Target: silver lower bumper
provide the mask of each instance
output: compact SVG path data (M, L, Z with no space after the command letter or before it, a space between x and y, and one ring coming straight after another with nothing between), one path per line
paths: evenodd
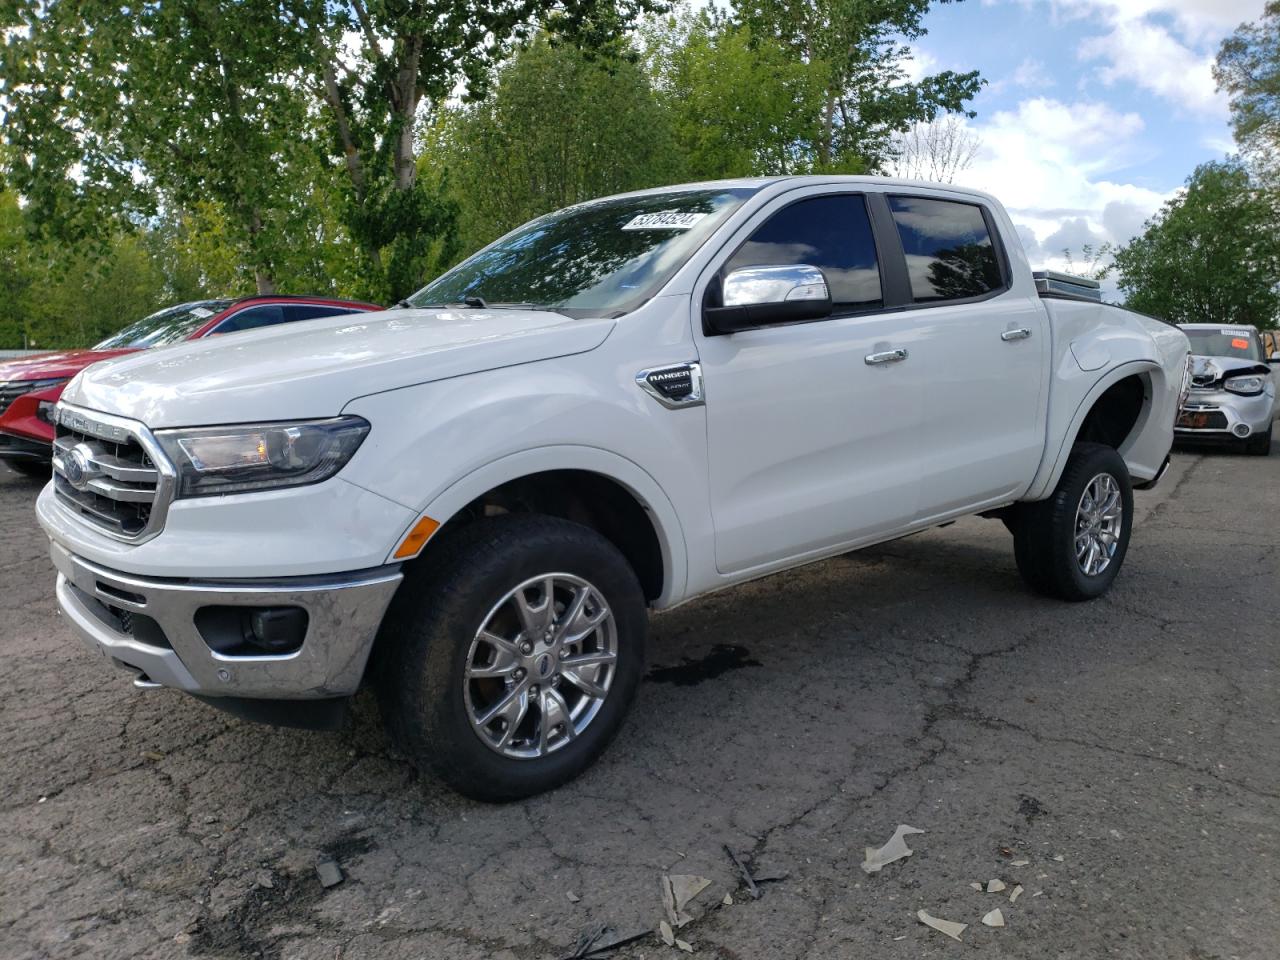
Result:
M57 597L61 612L88 647L135 673L140 686L161 685L203 696L280 699L308 699L337 697L353 693L359 685L379 625L402 576L397 566L344 575L244 581L198 581L143 578L112 571L75 556L53 541L50 554L58 570ZM196 612L209 607L300 607L308 613L306 631L299 649L282 655L227 655L212 648L197 623ZM138 631L129 628L135 617L151 619L159 630Z
M1193 391L1179 414L1190 416L1203 414L1219 421L1214 427L1194 427L1183 425L1181 417L1174 433L1184 439L1200 438L1205 439L1225 438L1244 439L1256 433L1270 431L1277 414L1277 406L1273 397L1265 393L1254 396L1243 396L1224 391Z

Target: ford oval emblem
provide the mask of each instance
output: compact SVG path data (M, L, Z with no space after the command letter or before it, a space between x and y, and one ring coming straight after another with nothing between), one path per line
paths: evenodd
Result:
M85 490L93 476L95 469L90 457L91 451L86 450L84 444L75 446L63 462L63 474L72 487L78 490Z

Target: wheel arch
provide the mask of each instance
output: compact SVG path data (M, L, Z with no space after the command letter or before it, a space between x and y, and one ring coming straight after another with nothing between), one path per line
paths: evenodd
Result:
M429 517L441 526L411 559L430 549L433 539L449 527L490 512L522 509L561 517L591 526L617 546L634 568L650 605L666 607L683 596L687 575L686 541L675 507L655 479L635 462L600 448L566 445L526 450L500 458L460 478L430 500L396 541L398 545L421 519ZM387 562L395 562L393 546Z
M1036 477L1024 499L1039 500L1049 495L1057 487L1074 444L1083 441L1098 442L1116 449L1132 470L1136 466L1128 455L1147 429L1157 408L1154 401L1157 392L1166 389L1164 368L1154 360L1140 358L1114 367L1092 385L1079 402L1056 446L1050 441Z

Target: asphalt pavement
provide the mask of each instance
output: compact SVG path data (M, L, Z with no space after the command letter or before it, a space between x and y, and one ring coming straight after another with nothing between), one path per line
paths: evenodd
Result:
M1112 593L1091 604L1069 605L1029 595L1015 573L1010 539L999 523L975 519L720 593L654 618L651 668L628 724L601 762L573 785L525 803L492 807L464 800L416 773L390 748L367 696L348 732L312 733L252 726L171 691L141 692L78 642L56 613L47 545L32 516L38 485L0 469L0 654L0 958L468 958L506 960L571 956L583 932L655 930L664 915L660 878L685 874L710 879L676 934L700 957L734 960L809 958L1266 958L1280 954L1280 457L1182 452L1159 488L1140 495L1130 555ZM883 845L901 823L925 832L904 838L915 854L868 875L860 867L866 848ZM686 956L650 933L613 953L624 960ZM958 943L918 921L917 911L967 925ZM726 846L757 876L784 874L750 896ZM342 882L322 887L315 864L334 859ZM980 922L999 907L1004 927Z

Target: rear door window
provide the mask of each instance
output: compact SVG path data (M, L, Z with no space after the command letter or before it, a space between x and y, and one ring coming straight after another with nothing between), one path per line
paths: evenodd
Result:
M969 299L983 296L1005 288L1006 283L999 256L982 208L975 204L921 197L890 196L889 203L906 258L913 300L918 303Z
M727 263L726 272L745 267L807 265L820 268L826 276L835 315L877 308L882 304L881 282L874 238L864 198L860 195L845 194L813 197L796 202L775 213L757 229Z

